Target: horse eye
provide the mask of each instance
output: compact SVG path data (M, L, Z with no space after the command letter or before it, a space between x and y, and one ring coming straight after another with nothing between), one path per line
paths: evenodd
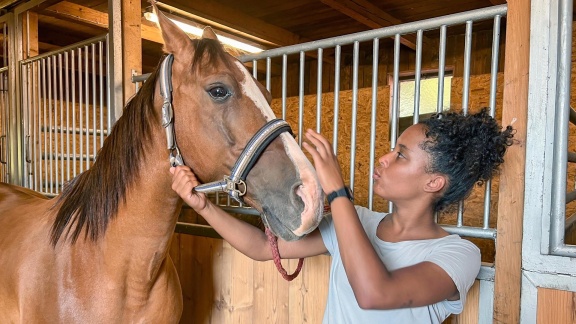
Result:
M227 98L231 95L231 92L226 88L221 86L217 86L212 88L211 87L208 91L208 92L211 97L216 100L223 100Z

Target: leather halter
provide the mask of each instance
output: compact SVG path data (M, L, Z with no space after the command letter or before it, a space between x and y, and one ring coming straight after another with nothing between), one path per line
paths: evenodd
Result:
M256 162L260 155L272 141L282 133L287 132L293 134L289 125L286 121L279 119L273 119L265 124L250 140L240 155L233 168L230 176L225 175L222 181L217 181L200 185L194 188L195 191L204 193L225 192L234 199L240 203L244 203L242 196L246 193L247 187L245 181L248 174ZM169 53L162 63L160 69L160 92L164 100L162 108L162 126L166 129L167 145L169 152L169 156L170 166L185 165L175 140L173 108L172 105L172 87L171 78L173 55Z

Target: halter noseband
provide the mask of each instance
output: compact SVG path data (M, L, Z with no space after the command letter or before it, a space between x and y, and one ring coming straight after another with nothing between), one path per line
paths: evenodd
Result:
M194 188L195 191L204 193L225 192L238 202L243 203L242 196L246 193L247 187L245 181L248 174L261 154L271 142L283 132L288 132L292 135L292 130L286 121L279 119L273 119L265 124L250 140L240 155L233 168L230 176L224 176L223 181L217 181L200 185ZM170 166L184 165L183 159L176 143L173 120L171 70L172 71L173 54L168 54L162 63L160 69L160 92L164 100L162 108L162 126L166 129L167 143L169 154Z

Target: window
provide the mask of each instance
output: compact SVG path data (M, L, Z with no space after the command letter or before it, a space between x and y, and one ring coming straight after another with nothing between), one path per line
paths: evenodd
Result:
M419 109L420 115L424 115L434 113L437 111L438 96L438 89L439 79L436 73L433 75L423 75L420 82L420 104ZM414 96L416 83L413 76L409 78L404 78L400 80L399 99L400 113L399 118L413 116L415 100ZM452 75L444 75L443 107L443 111L448 110L450 106L450 99Z

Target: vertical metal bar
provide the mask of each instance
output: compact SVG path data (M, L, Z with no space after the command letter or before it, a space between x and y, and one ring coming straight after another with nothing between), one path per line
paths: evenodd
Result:
M463 99L462 106L464 114L467 114L469 106L470 79L470 74L472 35L472 27L473 21L466 21L465 48L464 57L463 94Z
M90 53L87 45L84 48L84 59L85 63L84 67L85 67L84 71L85 83L84 82L85 90L84 88L85 94L85 128L86 134L85 132L86 148L86 157L85 161L86 165L86 169L87 171L90 167L90 111L89 113L90 108L89 75L90 71L89 66L89 57Z
M46 155L46 158L49 159L49 193L55 193L54 188L54 173L53 152L54 154L53 145L53 139L52 135L53 131L53 119L52 112L53 108L52 95L52 57L47 57L47 78L48 86L47 84L48 94L48 116L49 120L47 129L48 133L49 142L48 144L49 150Z
M390 150L393 150L395 148L398 135L398 125L399 103L399 75L400 53L400 35L396 33L394 43L394 62L393 83L392 87L393 91L392 97L392 110L390 115L390 119L389 123L390 127ZM389 212L393 212L393 203L389 201Z
M339 109L340 82L340 75L341 53L341 46L336 44L335 51L334 82L334 108L333 131L333 137L332 141L333 149L334 153L337 154L338 142L338 131Z
M253 77L257 80L257 60L253 60L252 63L253 63L252 70Z
M357 121L358 99L358 82L359 48L359 42L355 40L353 47L353 67L352 100L352 111L351 132L350 155L350 180L349 185L352 190L354 189L355 180L356 150L356 139Z
M375 161L376 125L377 110L378 76L379 52L379 39L373 39L373 51L372 84L372 99L370 131L370 145L369 170L370 170L368 182L369 191L368 194L368 207L371 211L373 208L373 186L372 175L374 172L375 165Z
M103 43L101 40L99 43L99 74L100 96L100 103L99 107L100 107L99 111L100 115L100 149L103 145L104 139L104 120L103 116L105 111L104 108L104 85L103 78L104 80L103 69Z
M22 85L22 93L24 104L23 109L25 113L23 122L24 126L25 141L24 146L25 147L24 152L25 157L23 165L25 166L24 174L26 175L26 179L25 186L29 188L33 188L32 182L33 182L33 169L31 157L31 146L30 139L33 127L32 125L33 105L32 101L33 96L32 83L33 85L32 74L30 63L25 65L21 65ZM2 98L6 95L4 85L2 83Z
M41 157L44 161L43 165L44 165L43 169L41 170L42 174L42 192L48 192L48 186L47 182L48 176L48 146L47 115L47 108L46 74L46 59L42 59L42 82L41 80L42 88L42 94L41 96L43 104L43 116L42 123L43 141L43 145L44 149L42 152Z
M303 127L303 123L304 101L304 76L305 58L305 54L302 50L300 53L299 68L299 107L298 130L298 142L300 147L302 145Z
M463 89L463 95L462 107L464 115L467 115L469 106L470 79L470 74L472 33L472 27L473 21L467 21L466 24L465 42L464 61ZM464 201L460 201L458 205L457 224L456 226L460 227L463 226Z
M317 52L318 57L317 60L317 92L316 97L317 95L316 105L317 109L316 118L316 130L319 134L321 132L322 110L322 81L323 53L323 49L319 48Z
M446 42L447 26L443 24L440 28L439 54L439 59L438 82L438 91L437 112L439 113L443 111L444 93L445 64L446 58Z
M97 118L96 113L96 99L97 95L96 90L96 45L91 43L92 67L92 116L93 114L92 123L92 131L93 157L96 158L97 154L97 127L96 122Z
M422 44L423 30L419 29L417 32L416 57L415 68L416 66L415 75L415 85L413 119L413 124L417 124L419 122L420 108L421 69L422 57Z
M60 162L60 170L61 184L63 185L67 179L66 180L64 171L65 169L64 160L64 156L65 152L64 147L65 130L64 123L64 102L63 71L64 69L62 59L62 55L61 52L58 56L59 70L58 68L59 77L58 75L59 81L58 80L59 90L60 115L60 123L59 121L60 131L60 155L61 153Z
M82 55L81 48L78 48L78 82L79 106L78 110L79 118L79 161L80 166L79 170L81 174L84 170L84 140L83 135L84 137L83 114L83 96L82 63Z
M282 96L282 119L286 119L286 108L287 88L287 56L285 53L282 57Z
M66 167L66 179L69 180L71 179L71 170L70 166L71 162L70 158L71 154L70 149L70 131L71 133L70 124L70 96L69 88L70 82L69 78L71 72L69 66L69 53L65 51L64 55L65 75L65 90L66 112L66 162L67 160Z
M57 87L58 89L57 79L58 73L56 56L51 56L52 66L52 76L53 102L54 126L52 131L54 134L54 147L52 160L54 161L54 178L55 184L54 189L54 193L59 193L59 186L58 161L59 145L58 124L58 97L57 99L58 92Z
M490 115L494 118L496 110L496 100L497 82L498 74L499 52L501 16L497 14L494 18L492 47L491 68L490 97ZM483 229L489 229L491 198L491 189L492 181L489 179L485 184L485 192L483 222Z
M75 129L76 131L76 68L75 63L76 65L75 50L70 51L71 57L70 56L71 66L71 73L70 71L71 81L72 97L71 101L72 105L71 107L72 115L72 162L73 169L72 172L72 176L76 178L77 172L77 168L76 157L77 153L76 134ZM108 103L110 104L110 100Z
M271 91L271 59L272 58L268 57L266 59L266 88L270 93Z
M41 191L41 188L39 184L39 176L42 176L39 173L39 164L41 164L41 159L38 154L40 145L38 145L39 141L40 127L40 99L41 101L39 90L40 92L40 69L39 62L33 62L32 64L33 86L32 90L34 101L33 107L34 111L32 119L33 125L32 143L33 151L33 184L32 189L37 191Z
M565 236L566 179L568 140L570 101L571 64L572 17L573 4L572 1L565 0L558 3L559 9L558 63L557 74L557 87L554 142L552 180L551 214L550 233L550 252L554 253L558 249L563 247Z

